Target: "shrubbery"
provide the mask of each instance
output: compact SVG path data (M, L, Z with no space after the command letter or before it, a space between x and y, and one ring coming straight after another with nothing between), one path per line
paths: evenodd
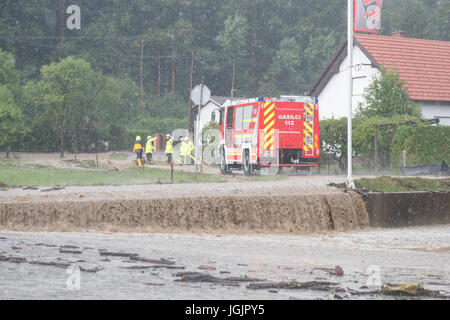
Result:
M413 127L409 126L399 128L392 143L391 162L391 168L398 170L401 162L403 149L406 150L406 166L418 166L436 164L441 163L443 160L450 164L450 126L423 126Z

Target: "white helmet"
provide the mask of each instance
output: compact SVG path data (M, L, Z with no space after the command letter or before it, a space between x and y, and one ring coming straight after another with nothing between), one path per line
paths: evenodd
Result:
M147 140L151 139L153 137L151 135L147 137Z

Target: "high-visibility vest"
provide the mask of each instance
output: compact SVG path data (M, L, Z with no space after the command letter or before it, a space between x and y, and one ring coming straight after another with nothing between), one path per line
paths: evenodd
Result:
M194 143L190 140L189 141L187 144L187 151L192 154L193 151L195 147Z
M148 140L147 140L145 149L145 153L152 153L154 149L153 142L154 140L155 142L156 138L157 137L152 138Z
M188 146L186 142L184 141L181 142L180 151L180 156L185 156L188 152Z
M133 152L136 152L136 150L143 149L142 143L140 141L136 141L133 148Z
M173 140L171 139L169 139L166 144L165 154L166 153L173 153Z

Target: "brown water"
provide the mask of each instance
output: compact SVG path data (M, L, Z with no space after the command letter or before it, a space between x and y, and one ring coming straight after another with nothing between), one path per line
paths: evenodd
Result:
M157 259L164 258L173 260L177 266L184 266L186 271L204 272L218 277L246 275L271 281L289 281L293 279L300 281L322 280L337 281L339 286L358 290L368 282L368 267L375 265L379 268L382 283L422 282L426 289L450 291L450 224L441 226L359 231L355 232L335 232L312 235L237 235L106 233L84 232L80 233L26 232L0 231L0 252L5 256L25 257L27 263L0 262L0 299L333 299L333 293L325 291L299 290L248 290L244 283L237 286L226 286L208 283L190 283L176 282L173 274L176 270L158 268L138 270L123 268L133 266L147 266L152 264L133 261L124 257L106 257L99 254L99 249L105 249L109 251L135 253L141 257ZM96 273L80 272L80 290L69 290L66 283L69 276L65 268L30 264L31 261L65 262L88 269L104 268ZM319 270L310 273L312 267L333 267L340 265L344 271L344 277L334 276ZM358 296L343 292L338 294L345 299L393 298L377 296ZM65 245L76 247L80 254L61 253L60 248ZM211 271L197 269L201 265L213 266L217 269Z

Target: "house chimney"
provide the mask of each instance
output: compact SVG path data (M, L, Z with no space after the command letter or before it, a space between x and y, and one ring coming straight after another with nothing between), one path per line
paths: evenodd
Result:
M405 36L405 31L395 31L391 33L391 36L394 37L400 37L404 38Z

